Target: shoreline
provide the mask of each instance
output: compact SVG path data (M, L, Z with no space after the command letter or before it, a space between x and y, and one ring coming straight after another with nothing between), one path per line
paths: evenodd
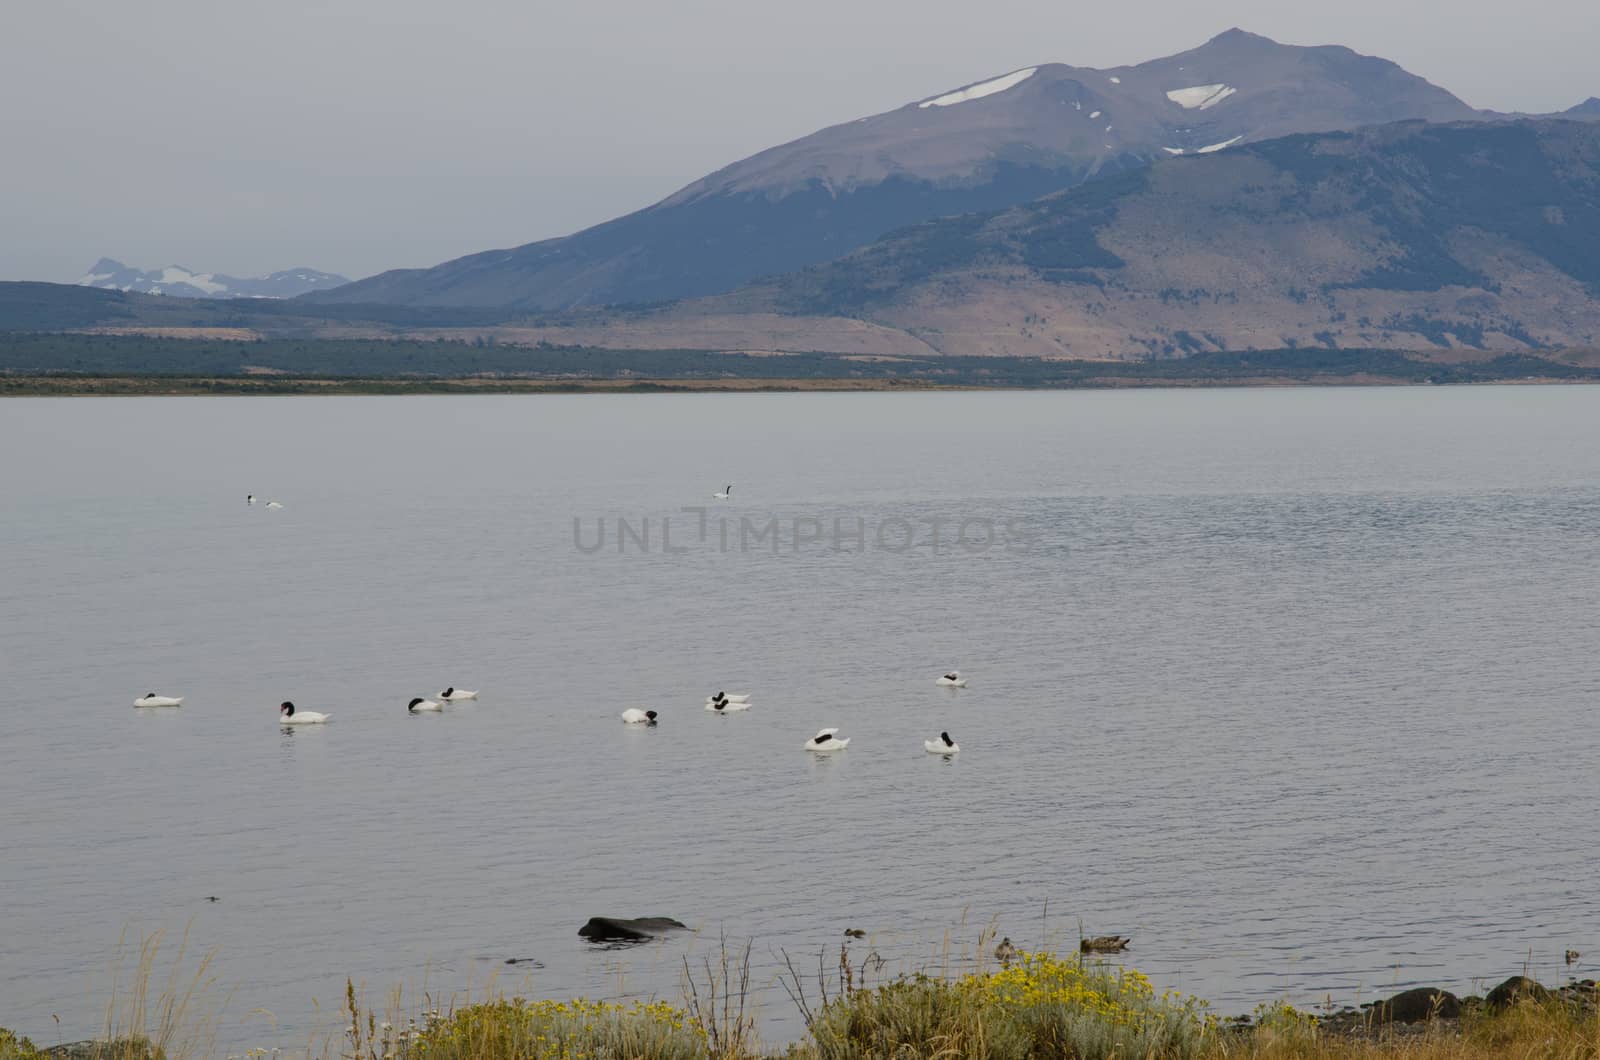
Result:
M1279 376L1188 378L1107 375L1078 381L1034 384L1004 383L944 383L921 379L889 378L764 378L691 379L681 378L583 379L450 377L435 378L280 376L132 376L0 375L0 397L100 397L163 396L167 397L477 395L782 393L1010 392L1250 389L1438 387L1595 385L1600 379L1541 377L1432 381L1366 375L1291 377Z
M801 1039L781 1044L762 1041L747 1008L750 952L723 949L720 963L707 962L701 985L691 975L679 1002L525 998L494 990L481 997L431 995L404 1005L397 990L380 1009L366 1005L366 988L347 982L342 1014L349 1020L344 1034L316 1034L304 1045L306 1057L350 1054L342 1038L360 1055L431 1056L463 1021L475 1029L477 1049L444 1054L479 1060L522 1060L522 1051L505 1051L515 1025L577 1013L584 1025L560 1027L563 1036L593 1041L596 1024L631 1025L635 1042L642 1026L689 1032L673 1049L644 1049L639 1060L829 1060L851 1038L857 1060L924 1055L924 1045L945 1057L945 1036L974 1018L973 1003L986 1010L977 1020L992 1032L1031 1026L1025 1010L1038 1005L1033 1019L1058 1006L1082 1010L1080 1018L1163 1030L1155 1039L1137 1036L1169 1060L1226 1060L1263 1056L1276 1060L1432 1056L1412 1050L1444 1047L1449 1060L1526 1056L1512 1044L1548 1048L1553 1036L1574 1034L1594 1051L1561 1056L1600 1057L1600 983L1573 975L1554 987L1517 973L1491 988L1460 996L1437 986L1416 986L1361 1005L1297 1008L1284 1000L1259 1004L1249 1015L1219 1016L1200 997L1156 992L1139 971L1078 955L1018 951L957 977L898 976L868 984L869 959L858 966L843 948L834 992L820 979L821 996L807 1000L807 985L791 964L786 985L807 1026ZM137 1013L128 1021L108 1012L108 1025L97 1037L44 1044L23 1029L0 1026L0 1059L12 1060L186 1060L214 1054L219 1012L189 1010L195 986L152 1027ZM729 992L738 1014L707 1007L699 990ZM906 989L923 993L915 1018L893 1011ZM295 1056L298 1049L279 1046L228 1056ZM922 1042L860 1031L875 1022L894 1037L910 1032ZM483 1034L485 1025L505 1024L500 1033ZM177 1000L170 986L161 1001Z

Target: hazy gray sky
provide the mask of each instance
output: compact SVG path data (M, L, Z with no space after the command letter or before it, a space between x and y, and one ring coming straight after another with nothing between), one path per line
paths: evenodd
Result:
M1099 67L1136 62L1195 46L1233 25L1292 44L1338 43L1391 59L1481 107L1549 112L1600 94L1600 4L1592 0L1348 0L1308 3L1280 0L1122 0L1093 4L1037 0L587 0L3 0L0 28L0 279L75 280L101 254L143 267L171 264L247 276L300 264L356 276L564 234L648 204L707 172L765 147L1014 68L1052 60Z

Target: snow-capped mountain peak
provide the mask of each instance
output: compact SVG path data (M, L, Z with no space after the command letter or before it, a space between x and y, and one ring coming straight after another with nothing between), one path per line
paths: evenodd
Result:
M265 277L240 278L219 274L196 272L183 266L168 265L158 269L141 270L109 258L100 258L79 281L79 285L106 289L193 298L289 298L312 291L330 289L350 282L345 277L302 267L275 272Z

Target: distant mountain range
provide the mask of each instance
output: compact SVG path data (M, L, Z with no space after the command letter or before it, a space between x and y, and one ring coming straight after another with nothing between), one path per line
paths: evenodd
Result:
M1431 359L1474 362L1506 352L1600 349L1600 97L1544 118L1481 112L1391 63L1338 47L1292 48L1234 29L1185 54L1107 71L1049 65L1021 69L807 137L727 167L647 209L568 237L328 288L341 278L301 269L250 282L173 268L143 273L103 259L83 282L105 289L0 283L0 331L93 331L234 340L288 338L460 340L485 346L864 355L878 357L1026 356L1055 359L1156 360L1227 351L1331 349L1421 351ZM426 373L431 358L420 348L407 354ZM294 282L322 288L290 298ZM263 296L247 305L218 297Z
M273 273L265 277L239 278L221 274L197 273L179 266L169 266L159 269L141 270L109 258L100 258L78 284L82 286L118 291L192 298L292 298L312 292L347 285L350 281L345 277L308 268L294 268Z
M1010 207L1098 178L1136 170L1167 157L1201 155L1297 133L1346 130L1400 120L1475 121L1509 117L1475 110L1448 92L1387 61L1337 46L1297 48L1234 28L1193 50L1140 64L1101 70L1052 63L1016 70L872 116L831 127L725 167L646 209L569 236L469 256L428 269L396 270L309 297L316 301L546 310L612 303L646 303L724 293L754 279L838 258L892 230L938 217ZM1593 100L1568 112L1569 118L1600 117L1600 104Z

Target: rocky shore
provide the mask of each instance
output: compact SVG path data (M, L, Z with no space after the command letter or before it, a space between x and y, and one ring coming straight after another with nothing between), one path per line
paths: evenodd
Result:
M1523 1001L1538 1004L1560 1002L1586 1013L1600 1012L1600 987L1594 979L1576 980L1552 989L1528 977L1515 974L1480 996L1461 997L1441 988L1424 986L1407 989L1386 999L1343 1008L1316 1017L1318 1028L1323 1034L1342 1038L1380 1039L1402 1035L1459 1031L1463 1018L1483 1012L1504 1011ZM1242 1015L1228 1021L1229 1028L1243 1033L1256 1029L1257 1019Z

